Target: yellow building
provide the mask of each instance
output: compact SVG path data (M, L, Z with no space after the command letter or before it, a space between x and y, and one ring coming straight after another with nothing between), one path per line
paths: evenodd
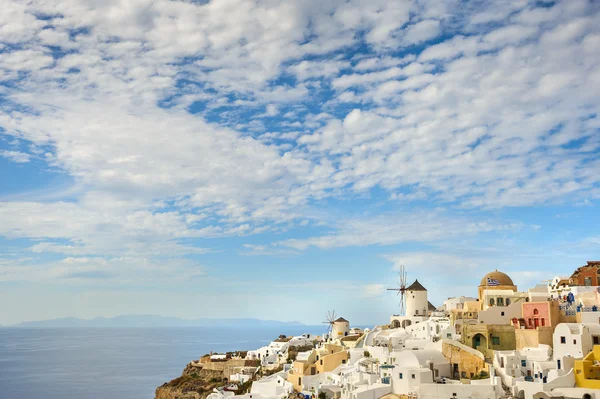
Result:
M302 386L304 377L332 371L342 364L346 364L349 359L349 352L342 345L326 344L323 347L313 350L310 354L307 359L294 361L286 379L293 385L295 390L299 392L303 390Z
M574 364L575 378L577 387L589 389L600 389L600 345L594 345L593 350L581 360L575 360Z
M461 337L461 342L466 345L481 352L487 358L492 358L495 350L516 350L515 328L511 325L477 324L479 325L466 325L464 331Z
M452 309L450 312L450 320L451 324L455 327L455 333L462 334L463 326L467 324L478 324L478 317L480 309L480 305L479 301L465 301L460 308Z
M458 380L462 378L472 378L478 375L482 372L489 373L488 365L485 361L484 355L480 352L459 342L447 339L443 339L442 344L442 353L449 362L452 370L452 378Z

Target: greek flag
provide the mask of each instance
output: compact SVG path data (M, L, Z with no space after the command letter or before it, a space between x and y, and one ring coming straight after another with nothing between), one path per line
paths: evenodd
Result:
M496 286L500 285L500 284L499 280L490 278L487 278L487 285L490 286Z

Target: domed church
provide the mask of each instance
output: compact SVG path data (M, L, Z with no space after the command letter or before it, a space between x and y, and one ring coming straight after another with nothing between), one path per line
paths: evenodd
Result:
M478 288L478 296L482 311L493 306L509 306L510 304L524 299L527 294L518 292L517 287L513 282L513 280L506 274L497 270L495 270L485 275L482 279Z

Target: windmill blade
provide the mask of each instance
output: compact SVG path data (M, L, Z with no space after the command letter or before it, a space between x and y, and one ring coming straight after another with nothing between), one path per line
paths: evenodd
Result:
M403 292L401 297L400 298L400 314L403 314L404 316L405 310L405 293Z

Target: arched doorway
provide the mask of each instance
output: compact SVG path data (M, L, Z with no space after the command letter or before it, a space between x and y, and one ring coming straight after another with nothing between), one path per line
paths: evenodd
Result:
M476 349L479 347L487 348L487 338L482 334L479 333L474 335L472 341L473 345L471 346Z
M591 395L588 393L587 393L583 395L582 399L591 399Z
M403 320L402 323L402 328L405 328L411 325L413 323L409 320Z
M401 326L400 321L398 320L393 320L392 325L391 323L391 328L393 329L400 328Z

